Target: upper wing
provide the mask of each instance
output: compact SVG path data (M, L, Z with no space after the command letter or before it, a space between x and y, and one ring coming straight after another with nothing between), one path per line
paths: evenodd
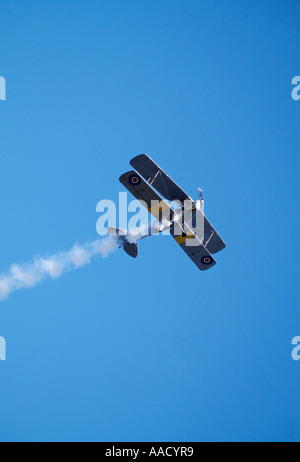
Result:
M178 200L182 202L185 200L191 200L190 196L184 191L162 170L149 156L145 154L141 154L133 158L130 162L133 168L143 176L147 182L151 185L161 194L167 199L171 201Z
M147 183L134 171L129 171L122 175L119 179L122 184L142 203L155 218L161 218L162 213L166 213L168 219L171 219L173 215L173 211L170 207L152 187Z

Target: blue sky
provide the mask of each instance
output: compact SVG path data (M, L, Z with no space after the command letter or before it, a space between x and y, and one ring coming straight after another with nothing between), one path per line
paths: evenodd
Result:
M300 73L299 48L300 1L117 0L103 1L2 1L0 8L0 73L7 82L7 101L0 101L1 165L0 237L1 273L13 263L29 262L35 254L45 255L69 249L74 244L96 239L96 204L103 199L117 200L122 187L117 178L129 168L129 159L145 151L194 198L200 185L204 189L206 214L227 243L227 248L215 257L219 263L209 271L201 273L171 239L164 235L141 242L139 258L132 260L122 250L54 281L48 280L32 289L16 292L0 304L0 335L6 338L8 360L0 362L0 441L294 441L300 439L300 363L291 360L291 339L300 333L299 298L299 140L300 102L291 99L291 79Z

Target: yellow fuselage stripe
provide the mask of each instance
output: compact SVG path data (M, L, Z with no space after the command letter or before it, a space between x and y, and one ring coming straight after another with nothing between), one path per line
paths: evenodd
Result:
M179 235L176 237L175 238L176 242L180 245L186 242L186 240L190 239L195 238L195 236L193 233L185 236Z
M164 201L159 201L161 202L158 202L151 207L151 205L148 209L148 210L153 216L158 217L159 217L160 212L162 214L163 212L167 210L171 210L168 204Z

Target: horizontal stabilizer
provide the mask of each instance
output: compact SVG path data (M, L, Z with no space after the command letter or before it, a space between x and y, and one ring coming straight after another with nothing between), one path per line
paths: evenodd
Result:
M126 236L127 234L127 232L121 229L113 227L108 227L107 230L109 234L109 235L118 237L121 236Z
M130 256L134 258L136 258L138 254L138 247L137 243L132 243L126 242L123 246L124 251Z

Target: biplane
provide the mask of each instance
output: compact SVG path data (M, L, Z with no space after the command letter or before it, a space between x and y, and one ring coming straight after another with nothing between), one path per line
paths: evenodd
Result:
M134 170L129 171L120 176L119 180L148 210L155 219L141 235L132 235L130 231L124 231L120 229L111 227L107 230L118 242L119 246L124 248L125 252L135 259L138 254L138 241L154 234L169 230L169 233L200 270L204 271L215 265L216 261L212 255L225 248L226 244L208 220L203 211L203 192L199 188L199 200L195 201L179 186L146 154L142 154L133 158L130 163Z

